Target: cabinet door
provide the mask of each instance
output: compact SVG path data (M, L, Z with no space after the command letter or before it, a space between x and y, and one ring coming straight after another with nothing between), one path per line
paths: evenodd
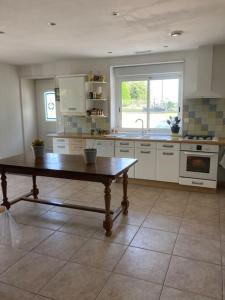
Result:
M60 100L60 111L66 113L72 113L76 115L84 115L86 114L86 110L85 85L85 78L83 77L66 77L64 78L59 78L58 80L59 84Z
M115 157L126 158L135 158L134 152L134 148L117 147L115 149ZM131 178L134 178L134 166L130 168L128 172L128 176Z
M179 169L180 153L179 151L167 150L158 150L157 153L157 165L156 176L157 180L161 181L170 182L178 182L179 180Z
M98 140L96 140L97 154L98 156L107 157L114 157L114 141Z
M59 154L69 154L69 148L68 139L61 139L53 138L53 152Z
M147 149L141 148L136 148L135 151L135 156L138 160L138 161L135 166L135 178L140 179L156 180L156 151L154 148L153 150L146 148Z

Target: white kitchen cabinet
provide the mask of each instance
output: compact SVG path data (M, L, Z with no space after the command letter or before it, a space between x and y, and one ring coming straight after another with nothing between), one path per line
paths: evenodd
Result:
M86 148L91 148L96 147L97 149L97 156L108 157L114 157L114 141L108 140L101 140L87 139L86 142Z
M74 76L72 77L59 77L58 80L60 99L60 109L61 113L71 113L74 115L86 115L86 102L85 81L85 77L83 76Z
M159 149L157 150L156 171L156 180L161 181L170 182L174 182L178 183L179 181L179 167L180 155L180 151L174 150Z
M69 154L69 139L65 138L53 138L53 152L59 154Z
M138 160L138 161L135 166L135 178L138 179L156 180L156 143L148 142L135 142L135 156Z
M124 145L120 146L122 147L115 147L115 157L126 158L135 158L134 146L129 148ZM135 174L134 170L134 166L129 169L128 174L129 178L134 178L134 174Z

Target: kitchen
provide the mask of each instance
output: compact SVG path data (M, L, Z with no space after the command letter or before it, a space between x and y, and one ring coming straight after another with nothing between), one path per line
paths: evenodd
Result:
M31 177L12 174L7 175L9 201L17 199L9 211L19 227L21 236L18 246L5 246L0 239L0 298L4 300L33 299L37 300L52 299L152 299L156 300L183 299L223 299L225 206L225 89L224 80L225 76L224 3L220 1L195 4L192 0L189 4L174 2L170 7L168 2L155 1L125 4L104 5L104 13L92 29L87 19L79 20L82 33L75 35L80 41L80 47L72 45L67 23L62 24L60 0L55 7L47 4L47 10L57 12L55 17L41 17L36 3L32 3L28 8L31 16L37 14L47 27L42 36L49 48L39 52L35 39L39 40L35 20L33 37L27 35L26 31L18 26L32 46L32 51L17 43L20 56L0 49L0 87L2 108L0 112L0 159L22 154L32 155L31 146L35 139L43 139L45 152L64 160L80 158L77 164L83 163L85 151L97 150L97 160L124 158L139 160L128 171L128 197L130 204L128 214L117 216L110 235L105 237L102 225L103 217L95 211L84 211L82 206L104 208L103 186L93 181L73 180L69 177L44 177L40 166L39 175L33 179L33 191L26 197L17 197L30 191ZM116 182L112 182L111 188L105 185L105 195L111 194L111 204L113 211L127 197L123 178L117 176ZM154 22L154 11L161 20L168 15L168 8L186 20L179 19L175 25L170 16L167 25L159 25L157 38L148 22ZM7 26L0 23L3 32L0 36L5 47L9 44ZM82 9L82 4L69 2L83 16L88 13ZM170 124L175 122L175 117L178 121L179 132L171 132ZM112 41L99 33L101 22ZM131 30L143 29L143 39L135 32L132 39ZM4 194L5 177L2 172L3 204L7 203ZM152 34L150 43L145 40L146 28ZM69 8L65 3L67 18L73 20ZM61 44L65 36L65 46L59 56ZM91 7L97 15L96 8L92 2ZM17 7L19 14L23 15L21 8ZM4 4L7 12L12 10ZM132 13L127 6L133 6ZM83 37L86 33L90 40Z

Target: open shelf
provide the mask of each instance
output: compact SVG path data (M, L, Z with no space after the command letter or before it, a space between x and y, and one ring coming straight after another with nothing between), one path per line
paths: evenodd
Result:
M107 84L107 82L99 81L87 81L87 83L100 84Z
M97 99L87 98L87 100L94 101L108 101L108 99Z

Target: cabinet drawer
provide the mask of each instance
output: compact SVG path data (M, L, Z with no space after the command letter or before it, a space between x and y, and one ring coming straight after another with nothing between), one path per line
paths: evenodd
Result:
M143 148L156 149L156 143L152 142L144 141L135 141L135 148Z
M108 140L96 140L96 146L98 147L99 146L110 147L114 147L114 141Z
M184 185L199 187L212 188L214 188L214 190L217 186L217 182L215 181L208 180L196 179L186 178L180 177L179 180L179 184Z
M135 166L135 178L140 179L155 180L156 178L156 149L147 149L149 148L137 149L136 147L135 152L135 156L138 160L138 161Z
M130 148L134 147L134 141L129 141L123 140L125 141L116 141L115 144L116 147L123 147Z
M67 138L53 138L53 143L58 144L68 144L69 143L69 139Z
M159 142L161 143L157 143L157 149L168 149L166 150L170 149L178 151L180 150L180 144L178 143L173 143Z
M69 154L69 148L67 144L63 144L63 143L61 144L54 144L53 147L53 152L59 154Z
M76 139L70 138L69 141L69 145L73 146L82 147L83 147L83 145L84 143L82 139Z

